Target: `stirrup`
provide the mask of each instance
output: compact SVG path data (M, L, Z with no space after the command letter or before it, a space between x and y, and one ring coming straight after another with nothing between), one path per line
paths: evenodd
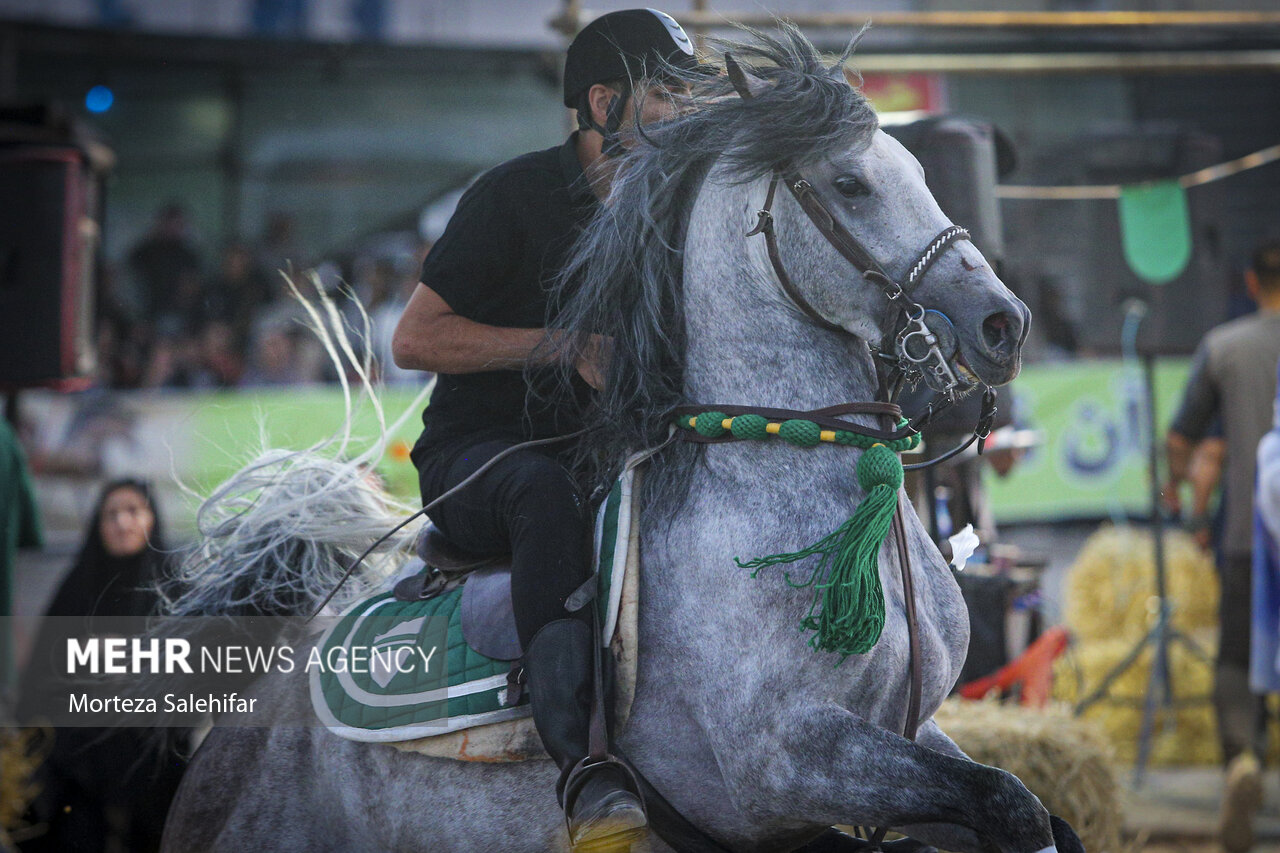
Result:
M647 808L636 773L627 762L607 752L604 758L593 758L588 755L576 763L570 770L563 784L561 795L561 802L565 818L566 832L572 846L573 840L570 817L581 789L594 769L607 766L619 767L623 772L624 789L635 797L638 802L645 821L644 833L637 833L638 838L642 834L647 834L649 818ZM591 844L586 847L574 847L576 853L588 853Z

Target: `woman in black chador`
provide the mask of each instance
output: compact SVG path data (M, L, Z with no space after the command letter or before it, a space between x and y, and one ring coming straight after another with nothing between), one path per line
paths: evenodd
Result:
M41 791L28 818L46 827L44 832L22 845L23 852L124 850L144 852L158 850L168 804L176 790L185 763L172 753L159 754L159 741L147 729L109 728L56 728L51 749L36 778ZM158 584L165 575L165 557L160 516L148 484L126 478L104 486L74 566L62 582L47 611L22 680L19 711L24 722L35 722L58 694L65 704L67 691L52 678L49 663L68 634L83 636L85 631L114 633L111 617L146 617L154 612L159 602Z

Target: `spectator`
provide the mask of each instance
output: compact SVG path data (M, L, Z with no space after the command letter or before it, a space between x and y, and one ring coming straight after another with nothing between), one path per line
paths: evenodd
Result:
M1211 330L1197 349L1181 407L1169 431L1166 445L1171 477L1166 497L1176 508L1178 486L1188 479L1190 459L1198 444L1205 438L1215 417L1220 417L1225 445L1226 495L1225 521L1219 568L1221 583L1219 648L1215 673L1214 699L1224 759L1229 764L1222 814L1222 843L1230 853L1247 850L1253 843L1252 821L1261 793L1258 757L1265 754L1265 708L1262 698L1250 693L1249 674L1253 523L1256 450L1272 419L1272 402L1276 393L1276 364L1280 357L1280 240L1260 246L1246 275L1246 286L1259 307L1258 313L1232 320Z
M274 324L263 328L256 341L242 385L248 387L264 387L309 383L316 381L316 374L308 370L297 342L294 328L287 324Z
M397 324L417 283L417 272L426 253L422 252L417 258L408 257L378 262L365 306L370 318L370 346L384 382L389 385L421 385L429 376L420 371L401 368L394 363L391 346L392 338Z
M158 850L168 804L177 788L183 766L172 756L151 763L144 759L152 750L147 731L136 729L63 728L55 730L52 748L36 776L40 793L32 807L34 820L47 826L45 834L24 844L23 851L102 851L117 849L142 852ZM20 720L29 721L41 717L57 682L48 665L71 627L66 617L73 617L77 636L87 630L83 617L101 618L151 615L160 600L156 585L166 576L161 519L148 484L127 478L107 484L102 491L75 563L58 589L48 609L23 676L19 710ZM65 691L55 695L65 704Z
M193 314L199 310L201 301L200 258L192 242L184 208L175 202L160 209L152 231L128 255L128 266L134 277L144 316L150 319L158 329L171 334L185 331L193 322Z
M1254 622L1251 651L1251 687L1258 693L1280 692L1280 389L1274 404L1273 427L1260 442L1257 453L1257 479L1255 507L1253 580L1254 584L1253 613Z
M1063 303L1062 290L1060 283L1050 276L1042 276L1040 280L1039 301L1036 311L1036 324L1045 338L1048 357L1054 360L1069 359L1074 357L1078 349L1078 338L1074 323L1070 318Z
M250 248L241 242L231 242L224 248L218 274L209 282L210 319L228 324L233 335L233 348L242 351L247 346L253 322L261 307L272 298L272 289L267 276L257 264Z
M152 388L185 388L191 386L191 349L187 337L172 333L163 333L157 339L152 348L143 380L143 387Z
M244 362L233 326L224 322L212 322L205 327L200 340L200 355L204 379L208 387L225 388L233 387L240 383L244 370Z
M265 272L268 277L274 279L281 270L301 269L305 260L296 241L295 221L292 215L284 212L277 211L270 214L261 240L256 252L257 266Z

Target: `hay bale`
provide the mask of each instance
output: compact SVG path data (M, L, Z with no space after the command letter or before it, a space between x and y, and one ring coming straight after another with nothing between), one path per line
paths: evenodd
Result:
M1126 526L1104 525L1084 543L1065 581L1064 621L1076 641L1071 651L1054 665L1054 698L1073 704L1092 692L1152 626L1159 610L1155 592L1154 542L1150 532ZM1213 677L1212 663L1199 659L1180 644L1171 647L1170 662L1177 709L1157 714L1151 763L1158 766L1211 764L1220 760L1214 713L1210 701ZM1166 583L1173 626L1196 639L1212 660L1220 588L1211 557L1200 549L1189 534L1174 529L1165 533ZM1135 761L1144 699L1151 672L1152 652L1149 648L1112 684L1107 697L1090 707L1085 714L1106 735L1119 761Z
M1214 711L1210 699L1213 680L1213 664L1199 658L1180 643L1169 647L1169 660L1176 707L1170 711L1160 709L1155 718L1150 764L1154 766L1212 765L1221 761ZM1142 706L1148 686L1154 652L1147 646L1133 664L1112 683L1107 695L1085 711L1084 718L1097 724L1112 746L1118 760L1128 763L1136 760L1142 713ZM1056 662L1054 674L1054 699L1074 704L1089 694L1134 648L1134 640L1114 639L1078 644ZM1199 639L1202 650L1212 658L1213 646L1203 630Z
M1106 524L1090 537L1082 548L1066 579L1064 621L1075 637L1084 642L1141 636L1151 625L1156 612L1154 605L1155 586L1154 545L1151 533L1126 526L1114 527ZM1219 589L1211 557L1199 548L1189 534L1174 529L1165 534L1167 588L1174 626L1186 631L1216 627Z
M1090 853L1121 853L1122 820L1109 743L1090 723L1075 719L1064 709L1054 707L1034 710L990 701L975 702L949 698L934 717L940 726L973 760L1014 773L1042 802L1048 810L1070 822Z

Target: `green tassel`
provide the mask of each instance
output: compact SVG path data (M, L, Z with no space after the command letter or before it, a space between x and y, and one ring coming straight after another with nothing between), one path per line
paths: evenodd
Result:
M788 584L798 588L813 587L814 593L810 609L800 624L802 629L815 632L809 642L814 649L841 654L841 662L850 655L867 653L876 643L882 632L885 620L885 605L878 564L878 553L889 531L897 504L897 490L902 484L902 466L896 455L883 445L877 445L863 454L858 463L858 477L867 494L852 516L835 531L807 548L792 553L772 555L745 562L734 559L740 567L753 569L753 579L765 567L798 561L808 557L822 555L807 580L801 583L793 582L789 573L784 575Z

